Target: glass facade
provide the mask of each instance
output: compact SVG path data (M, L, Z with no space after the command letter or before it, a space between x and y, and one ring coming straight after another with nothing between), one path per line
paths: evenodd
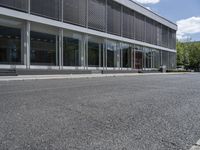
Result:
M107 52L106 50L107 58L107 67L110 68L116 68L120 67L120 45L119 43L115 41L107 40Z
M100 38L95 37L91 36L89 36L88 39L88 67L103 67L104 59L104 43L102 39Z
M167 66L165 67L169 68L169 52L167 51L162 51L162 65Z
M152 50L150 48L144 47L143 50L144 50L143 53L144 57L143 55L144 60L143 58L144 63L143 61L144 67L145 68L152 68Z
M168 69L175 68L176 66L176 53L175 49L176 45L176 31L173 29L142 14L124 6L113 0L50 0L47 2L36 0L30 0L30 12L31 14L43 17L52 19L54 20L49 20L52 26L33 22L25 20L23 21L15 21L19 19L9 18L0 14L0 65L25 65L42 66L67 67L99 69L159 69L161 65L166 65ZM28 8L28 0L2 0L0 3L0 8L3 7L24 11L24 14L29 12ZM62 28L74 27L69 25L71 24L75 25L73 31ZM60 26L55 25L60 21ZM30 35L29 32L29 28L28 23L30 26ZM93 29L91 30L87 30L86 28ZM30 49L30 57L29 54L29 47ZM88 31L88 34L84 32ZM139 43L137 45L133 43Z
M58 65L58 36L56 31L57 30L51 27L33 23L31 26L30 37L30 64L33 65L50 66L54 66Z
M160 50L154 49L152 49L152 68L159 69L161 65L161 55Z
M121 52L122 56L122 62L121 60L122 64L121 67L124 68L131 68L132 67L131 63L133 63L132 58L133 54L132 56L132 46L128 44L124 44L124 42L121 46L122 54Z
M48 65L52 66L56 65L56 37L57 36L44 33L37 32L31 31L31 64L34 65Z
M143 67L143 48L140 46L135 46L135 69L142 69Z
M0 64L7 65L23 65L24 63L24 53L23 49L24 49L23 45L24 41L23 36L24 32L23 28L24 22L21 20L1 16L0 19Z
M21 30L16 28L6 27L4 26L0 26L0 63L3 64L21 64Z
M83 43L82 39L82 36L80 34L69 32L64 32L63 43L63 65L66 66L81 66L81 57L82 41Z

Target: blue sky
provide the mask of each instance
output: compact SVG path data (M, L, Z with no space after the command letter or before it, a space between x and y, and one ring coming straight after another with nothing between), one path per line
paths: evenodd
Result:
M193 41L200 41L200 0L132 0L140 3L146 7L147 7L158 14L166 18L175 23L177 23L179 29L177 33L177 38L181 40L190 39Z

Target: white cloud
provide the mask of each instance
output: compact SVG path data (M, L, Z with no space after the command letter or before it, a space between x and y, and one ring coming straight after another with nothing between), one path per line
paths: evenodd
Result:
M190 18L189 18L177 21L178 28L177 37L180 40L190 39L193 34L195 34L200 33L200 17L192 17Z
M131 0L142 4L155 4L160 2L160 0Z

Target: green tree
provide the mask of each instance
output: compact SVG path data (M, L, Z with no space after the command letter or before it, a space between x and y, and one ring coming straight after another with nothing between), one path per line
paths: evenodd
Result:
M177 41L177 65L180 66L180 65L183 66L188 66L189 64L189 48L187 43L185 43Z
M200 42L193 42L195 43L190 43L189 47L190 51L189 55L190 65L191 68L199 68L200 66Z
M200 68L200 42L183 42L177 41L177 65L180 66L180 65L183 66L191 68L191 69Z

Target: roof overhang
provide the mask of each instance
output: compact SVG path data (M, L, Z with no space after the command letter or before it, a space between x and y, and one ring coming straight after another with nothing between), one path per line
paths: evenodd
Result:
M137 3L130 0L113 0L120 4L129 8L146 16L162 24L171 28L172 29L177 31L177 29L178 29L176 24L172 22L157 14L141 5Z

